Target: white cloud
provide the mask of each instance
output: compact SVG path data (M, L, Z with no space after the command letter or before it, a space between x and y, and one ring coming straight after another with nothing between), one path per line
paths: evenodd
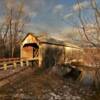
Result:
M71 43L72 39L73 38L74 38L79 34L76 34L80 31L79 30L78 28L68 27L64 27L60 33L52 34L54 35L50 36L58 40L65 41L70 41Z
M60 5L56 5L53 10L54 13L59 13L63 11L64 7L63 5L59 4Z
M46 0L24 0L25 6L27 6L27 9L31 10L31 12L35 11L36 12L41 12L41 10L43 10L46 4Z
M74 34L75 35L80 32L84 32L83 31L82 27L65 27L64 30L63 28L61 33L66 34ZM94 24L90 24L90 23L86 25L85 29L87 33L91 33L96 32L96 28Z
M84 9L88 7L89 7L89 2L87 1L89 0L85 1L74 4L72 8L75 12L72 13L72 12L68 14L64 15L64 19L67 19L71 17L75 14L76 11L79 11L79 9Z
M28 22L30 23L25 24L25 32L36 32L37 34L36 24L35 26L32 22Z
M29 16L29 18L36 17L38 13L37 11L33 10L27 5L25 5L24 9L27 16Z
M59 26L54 26L56 25L52 26L54 25L50 25L47 23L41 23L37 22L39 23L30 22L26 24L25 32L26 31L30 31L38 33L41 32L54 33L59 33L60 32L62 28Z
M73 16L73 13L68 13L70 14L66 14L64 17L64 19L68 19L69 17Z
M88 7L89 6L89 2L87 1L82 1L84 2L77 3L74 5L73 6L74 11L78 11L79 9L83 9Z
M29 16L36 17L38 13L36 12L31 12L30 11Z
M65 27L62 31L61 33L65 34L68 33L78 33L79 31L79 29L75 27Z

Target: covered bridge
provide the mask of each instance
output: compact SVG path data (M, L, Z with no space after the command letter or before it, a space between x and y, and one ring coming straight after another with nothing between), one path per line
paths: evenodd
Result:
M69 43L65 43L61 41L56 40L52 38L42 37L37 37L33 34L32 33L28 33L22 41L21 44L21 50L20 57L23 58L30 60L31 60L35 58L37 58L39 62L39 65L46 66L48 67L53 65L55 64L64 63L66 61L76 59L80 59L80 53L82 53L83 52L81 48L75 45Z

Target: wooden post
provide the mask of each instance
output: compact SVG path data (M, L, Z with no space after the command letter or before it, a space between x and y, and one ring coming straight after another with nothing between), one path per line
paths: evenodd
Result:
M26 64L26 66L29 66L29 61L27 59Z
M63 54L64 58L64 64L66 61L66 53L65 49L66 49L63 45L63 49L64 51L63 52L64 56Z
M15 69L17 65L15 61L13 64L13 65Z
M23 61L20 61L20 66L23 67Z
M5 63L3 64L4 70L7 70L7 64Z
M41 67L41 59L38 59L38 66Z
M39 51L38 62L39 67L41 67L42 63L42 55L41 46L39 44Z

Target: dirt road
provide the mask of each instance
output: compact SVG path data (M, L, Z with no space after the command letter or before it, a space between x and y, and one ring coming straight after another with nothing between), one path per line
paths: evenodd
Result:
M90 88L85 87L81 86L76 82L71 80L72 79L64 79L61 77L55 74L48 71L44 71L41 69L34 72L34 70L30 68L26 69L28 70L23 71L25 72L19 74L16 78L17 79L10 80L9 84L6 85L1 88L0 89L0 100L98 100L96 99L95 98L96 92L94 91Z

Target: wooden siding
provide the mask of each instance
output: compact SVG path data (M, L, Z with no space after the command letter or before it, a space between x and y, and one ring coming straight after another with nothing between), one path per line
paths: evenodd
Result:
M29 46L25 47L23 47L22 50L22 58L33 58L33 47Z
M38 42L35 36L30 33L23 39L21 46L21 56L20 57L22 58L33 59L34 55L35 50L34 52L33 48L38 48L33 46L35 45L32 44L37 44L38 46Z

